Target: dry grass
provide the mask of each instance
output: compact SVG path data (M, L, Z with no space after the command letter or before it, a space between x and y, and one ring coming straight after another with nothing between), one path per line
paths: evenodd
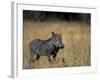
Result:
M45 40L52 36L51 33L52 32L59 32L62 36L62 40L65 46L64 49L59 51L56 58L56 62L55 60L51 65L48 61L47 57L43 57L41 56L40 60L32 64L32 68L44 68L61 67L66 67L83 66L89 66L91 65L90 56L91 58L90 51L90 46L91 48L90 41L91 43L90 36L90 26L84 23L78 22L64 22L66 21L61 22L57 21L58 22L37 22L37 23L30 21L31 22L28 21L24 22L24 26L23 26L24 28L23 33L24 31L23 39L24 37L23 46L23 67L24 69L28 67L25 66L28 66L29 60L29 42L34 39L41 39Z

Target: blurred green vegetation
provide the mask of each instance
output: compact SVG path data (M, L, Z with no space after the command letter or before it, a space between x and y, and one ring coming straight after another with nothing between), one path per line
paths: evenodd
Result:
M91 14L87 13L79 13L65 12L53 12L47 11L49 12L45 11L35 11L27 10L23 10L23 20L32 20L36 22L41 21L39 22L50 21L77 21L84 22L90 24L91 22L90 23L91 19Z

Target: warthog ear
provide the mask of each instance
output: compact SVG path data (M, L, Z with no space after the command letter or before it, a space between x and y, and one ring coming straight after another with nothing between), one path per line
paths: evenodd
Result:
M58 34L60 33L55 32L52 32L52 35Z
M56 33L52 32L52 36Z
M56 32L52 32L52 36L59 35L60 35L60 34Z

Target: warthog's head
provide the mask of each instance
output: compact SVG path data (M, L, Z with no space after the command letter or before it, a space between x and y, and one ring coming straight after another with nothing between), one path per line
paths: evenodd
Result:
M58 33L52 32L52 42L56 48L62 48L60 49L64 48L64 45L62 41L61 35Z

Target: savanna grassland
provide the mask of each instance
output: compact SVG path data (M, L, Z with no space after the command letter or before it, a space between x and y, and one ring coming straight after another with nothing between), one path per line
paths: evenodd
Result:
M91 34L90 29L91 29L90 25L86 24L85 22L73 21L69 22L65 21L55 21L57 22L51 21L38 22L30 21L24 21L23 26L23 30L24 28L23 33L23 68L25 69L30 67L28 67L29 63L29 42L34 39L41 39L46 40L52 36L51 32L57 32L61 34L62 36L62 40L64 44L64 49L59 50L58 55L57 53L56 61L53 61L51 65L48 61L47 55L45 58L45 56L41 56L39 60L34 63L33 61L32 66L33 70L35 68L46 68L63 67L68 67L85 66L90 66L91 64L91 58L90 60L91 56L90 52L91 50L91 36L90 36Z

